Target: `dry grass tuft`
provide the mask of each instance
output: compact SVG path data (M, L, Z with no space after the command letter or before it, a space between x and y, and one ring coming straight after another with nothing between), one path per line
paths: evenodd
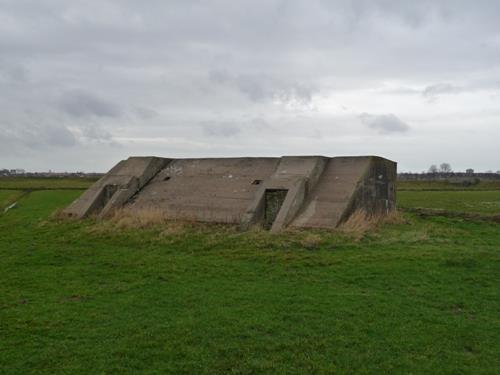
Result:
M64 208L59 208L50 214L49 218L50 220L59 221L71 221L76 219L64 211Z
M168 221L165 227L162 231L159 236L161 238L169 238L173 236L183 235L190 226L188 223L179 221Z
M401 211L396 210L392 210L387 214L381 217L381 224L388 224L393 225L404 224L408 224L408 220L405 219Z
M372 231L385 224L404 224L406 221L398 210L394 210L385 215L381 214L372 215L361 209L358 209L344 222L338 227L338 231L352 236L359 241L368 232Z
M151 207L152 208L147 208L138 210L134 210L127 208L123 208L115 211L109 219L111 223L115 224L117 228L124 229L142 229L151 228L169 222L169 218L163 210Z
M307 233L304 238L303 237L300 241L300 245L307 249L311 250L318 249L320 246L322 242L322 238L323 237L318 234L314 233Z
M182 219L174 218L162 209L153 207L138 209L128 207L124 207L116 210L104 219L94 218L94 223L88 228L88 232L102 234L118 232L124 230L136 230L138 229L151 230L158 233L158 238L162 240L170 240L175 237L179 237L188 233L195 233L214 232L222 236L234 233L237 227L225 224L208 223L200 222L193 219Z

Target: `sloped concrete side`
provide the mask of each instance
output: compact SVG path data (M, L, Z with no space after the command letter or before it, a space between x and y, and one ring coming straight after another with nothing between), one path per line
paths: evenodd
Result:
M266 191L273 190L287 190L286 197L271 228L271 232L278 232L288 225L294 218L302 206L310 190L314 188L322 173L328 159L320 156L313 156L301 157L291 156L289 157L282 157L274 173L267 179L263 183L261 188L257 191L253 200L248 207L241 221L241 229L246 230L253 225L260 223L264 220L265 206L265 197Z
M295 220L290 225L296 227L325 228L330 229L336 228L341 221L358 184L362 179L369 167L370 163L370 157L338 157L329 159L321 177L315 188L310 194L302 209Z
M129 159L121 161L70 205L63 211L63 215L79 219L93 214L104 215L110 213L112 209L120 207L146 184L168 163L169 159L153 157L130 157Z

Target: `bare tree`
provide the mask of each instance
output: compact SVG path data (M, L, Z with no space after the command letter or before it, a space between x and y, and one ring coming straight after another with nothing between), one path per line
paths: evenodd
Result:
M438 172L438 170L437 166L433 164L433 165L430 166L428 172L429 173L430 173L434 174Z
M452 171L451 165L448 163L441 163L440 166L439 171L442 173L451 173Z

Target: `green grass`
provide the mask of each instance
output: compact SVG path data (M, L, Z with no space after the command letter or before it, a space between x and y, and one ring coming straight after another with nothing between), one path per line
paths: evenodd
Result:
M477 185L465 186L458 184L450 183L446 181L398 181L397 184L398 191L407 190L500 190L500 180L495 181L480 181Z
M239 233L232 228L217 226L195 226L182 229L154 228L146 230L120 229L109 224L91 221L59 223L46 218L56 209L65 206L78 195L79 191L36 191L22 199L18 206L0 218L0 372L8 374L45 373L154 373L191 374L246 373L433 374L495 374L500 367L500 225L436 217L425 220L409 215L407 224L387 225L357 241L336 233L321 231L296 232L273 235L266 232ZM306 239L313 234L320 239L312 247Z
M441 209L449 211L476 213L489 215L494 214L500 214L500 191L399 191L397 198L399 207L404 208L422 208Z
M85 189L92 185L98 178L42 178L20 177L0 177L0 189L72 189Z

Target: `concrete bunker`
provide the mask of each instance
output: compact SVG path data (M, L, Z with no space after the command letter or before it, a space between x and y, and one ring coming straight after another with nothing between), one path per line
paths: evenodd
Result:
M120 162L69 206L63 211L66 215L79 218L95 215L105 218L118 208L127 207L134 210L155 208L160 210L173 219L178 219L237 224L244 230L257 225L276 232L288 227L334 228L347 219L356 209L362 209L371 214L385 214L395 208L396 163L380 157L372 156L346 157L302 156L285 156L280 158L217 158L195 159L171 159L155 157L132 157Z

